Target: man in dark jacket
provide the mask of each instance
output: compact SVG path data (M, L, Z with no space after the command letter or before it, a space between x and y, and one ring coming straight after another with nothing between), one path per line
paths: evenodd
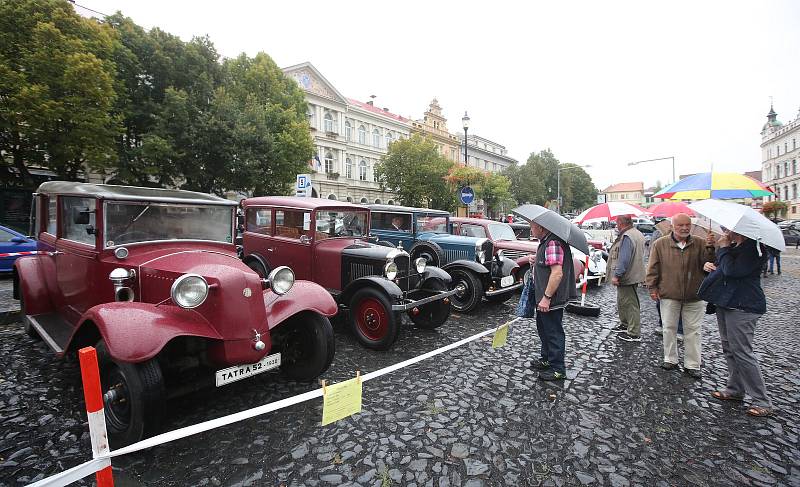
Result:
M543 227L531 221L531 234L540 241L533 268L534 299L537 304L536 320L537 330L541 344L541 358L532 362L531 367L540 371L539 378L543 380L554 381L566 379L565 356L565 336L562 323L564 308L569 300L577 296L573 266L568 264L572 262L570 246Z
M641 310L637 291L639 284L643 282L645 277L644 254L645 238L639 230L634 227L630 216L622 215L617 218L617 227L619 235L610 249L608 266L612 284L617 287L617 295L618 313L621 323L611 330L617 333L619 339L630 342L640 342L641 324Z

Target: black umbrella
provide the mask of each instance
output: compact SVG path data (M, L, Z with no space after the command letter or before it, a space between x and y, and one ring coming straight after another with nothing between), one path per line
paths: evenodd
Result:
M590 251L588 245L584 232L574 224L565 218L553 211L538 205L526 204L512 210L512 212L518 215L529 222L535 222L572 246L588 255Z

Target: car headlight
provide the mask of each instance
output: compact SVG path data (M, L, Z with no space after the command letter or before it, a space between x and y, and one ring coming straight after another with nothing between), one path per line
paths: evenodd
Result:
M390 261L385 265L384 270L385 275L387 279L392 280L396 278L398 271L398 267L394 261Z
M268 280L272 291L279 295L284 295L290 291L295 281L295 276L293 271L287 266L280 266L269 273Z
M476 258L479 263L484 264L486 260L485 251L481 250L479 251L477 251Z
M427 266L427 260L424 258L420 257L415 260L415 266L418 274L419 273L420 274L424 272Z
M601 259L602 261L602 253L597 251L595 251L594 253L593 251L591 258L594 262L599 262Z
M198 307L205 301L208 295L209 286L205 279L201 276L196 274L184 274L175 280L171 288L171 297L174 302L181 307L189 309Z

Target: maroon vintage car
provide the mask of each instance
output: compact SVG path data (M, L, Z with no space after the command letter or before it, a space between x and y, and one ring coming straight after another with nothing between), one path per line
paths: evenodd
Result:
M515 261L519 267L516 271L515 279L519 281L526 281L531 271L528 256L535 254L538 248L538 240L519 240L514 229L507 223L484 219L460 217L453 217L449 219L453 226L451 233L458 235L489 239L494 244L495 254ZM584 264L579 258L573 255L573 260L576 282L582 283Z
M275 268L264 280L240 261L233 243L235 202L195 192L55 181L43 183L34 195L33 228L41 249L40 255L18 259L13 272L14 297L19 299L27 333L43 340L59 357L84 346L97 346L107 426L113 446L131 443L157 428L165 412L165 399L174 393L213 383L218 387L276 368L295 380L312 380L328 369L334 354L333 332L328 317L336 313L336 304L322 287L310 282L296 281L290 267Z
M311 280L326 288L334 297L347 318L356 338L366 347L381 350L389 348L395 341L404 311L416 326L432 330L442 325L450 315L451 305L450 298L456 291L449 290L451 279L448 273L428 263L424 258L412 259L406 250L369 242L370 209L364 206L327 199L290 197L258 197L244 200L242 206L244 214L243 243L244 262L261 275L266 275L277 266L290 265L299 278Z

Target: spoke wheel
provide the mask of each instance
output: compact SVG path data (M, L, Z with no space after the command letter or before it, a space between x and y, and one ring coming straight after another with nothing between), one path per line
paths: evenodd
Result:
M456 294L451 296L452 307L461 312L469 312L475 309L480 303L484 293L483 286L479 278L471 272L461 269L451 271L452 282L453 288L457 290Z
M396 339L398 332L398 318L391 309L391 304L383 292L370 288L365 288L356 292L350 302L350 316L351 326L357 339L367 348L382 350L388 349Z

